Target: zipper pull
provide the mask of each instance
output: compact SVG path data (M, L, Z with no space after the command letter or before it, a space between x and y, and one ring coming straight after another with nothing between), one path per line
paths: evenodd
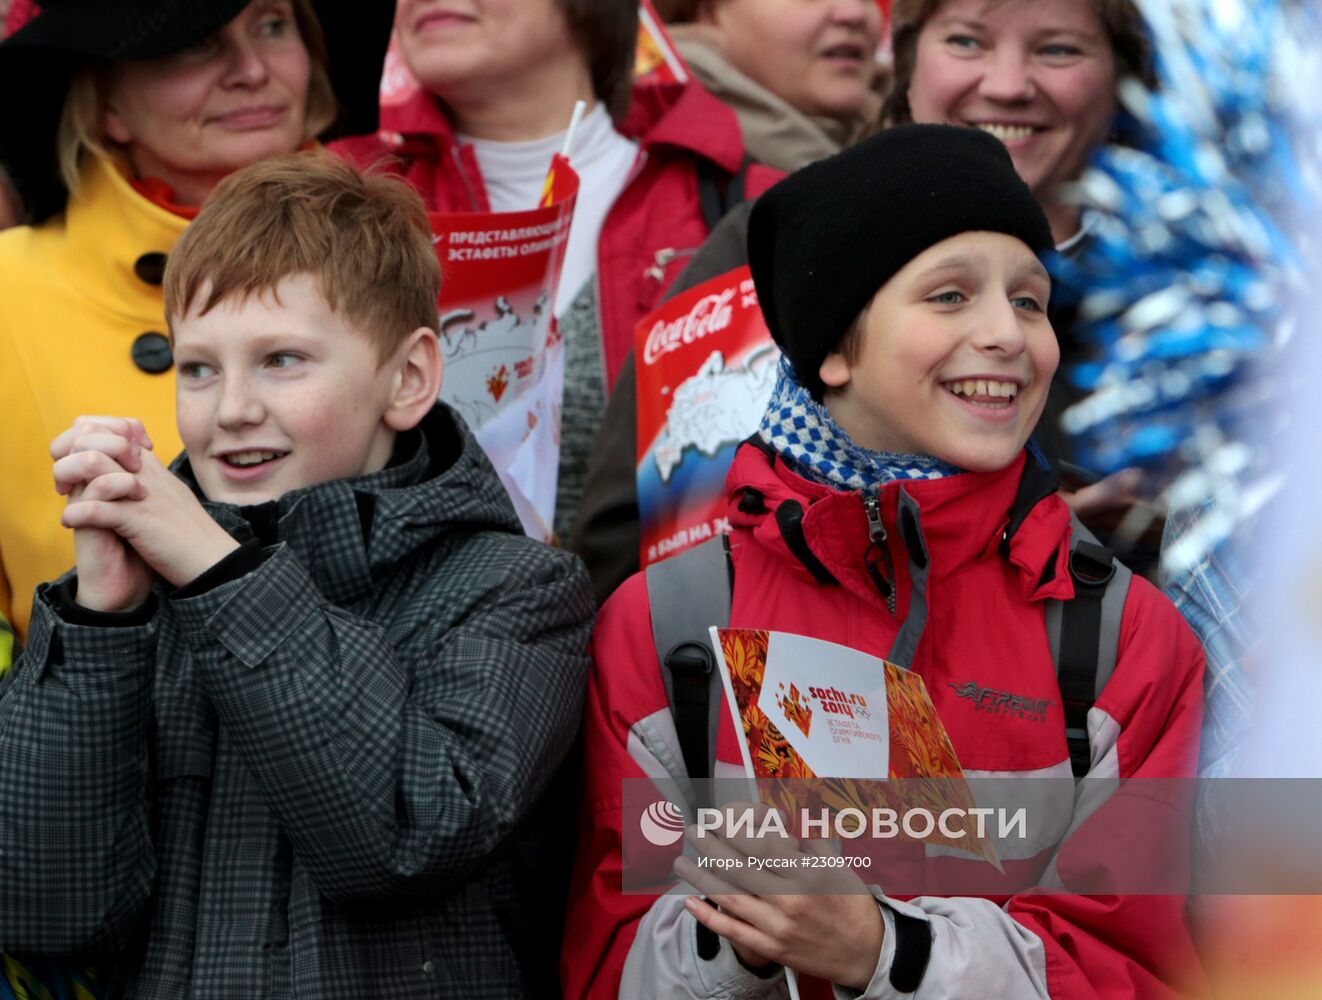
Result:
M664 248L656 251L654 264L645 270L644 274L648 278L659 282L664 280L665 268L676 255L676 250L672 248Z
M896 611L896 600L893 563L887 544L887 533L882 522L879 496L875 493L864 494L863 504L869 527L870 543L864 558L865 565L874 584L886 602L889 611L893 616Z
M668 265L677 258L691 256L696 253L697 248L678 249L674 248L664 248L656 251L653 265L644 270L644 277L659 283L664 281Z

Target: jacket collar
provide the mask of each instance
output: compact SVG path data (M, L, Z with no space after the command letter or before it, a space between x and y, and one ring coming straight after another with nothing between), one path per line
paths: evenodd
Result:
M455 135L452 123L438 100L423 87L419 86L406 100L383 107L381 111L381 129L385 132L398 134L405 143L412 141L430 142L442 148L449 148L455 144Z
M935 480L905 480L890 483L879 491L880 512L894 566L901 567L923 548L930 557L929 582L953 576L974 563L1001 559L1013 568L1026 601L1073 597L1073 585L1067 569L1070 516L1066 504L1056 495L1051 472L1041 469L1024 451L1007 468L989 473L966 473ZM839 491L801 478L761 443L752 438L739 449L727 480L731 526L750 530L756 543L801 573L828 585L840 585L875 604L879 598L864 561L871 539L861 491ZM918 527L903 522L899 514L901 490L918 511Z
M671 83L638 84L634 87L630 106L620 130L628 138L638 141L644 151L660 147L674 148L714 162L727 173L736 174L743 164L744 147L737 119L731 110L693 80L685 84Z
M379 472L293 490L268 503L245 507L208 501L202 495L185 454L176 460L171 469L193 489L214 519L240 541L255 537L264 544L288 543L329 601L346 604L364 596L395 566L457 531L491 530L521 534L521 526L504 489L480 446L454 410L440 403L415 430L398 438L394 462Z
M99 309L107 309L136 323L145 322L144 309L160 313L160 286L146 284L133 267L140 257L149 253L168 254L189 223L135 191L110 158L90 157L82 168L79 190L71 197L66 212L46 225L60 234L58 253L67 258L78 293L96 302Z
M692 82L686 84L637 84L633 89L629 108L623 122L616 125L625 137L638 142L643 150L664 146L685 150L713 161L729 173L737 173L742 163L743 147L734 113L697 84ZM411 143L421 143L448 150L457 145L453 124L439 101L424 88L420 88L406 100L383 109L381 115L382 130L399 134L404 151Z

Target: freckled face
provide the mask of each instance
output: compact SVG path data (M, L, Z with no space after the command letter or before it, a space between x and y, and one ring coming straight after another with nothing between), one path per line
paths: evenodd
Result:
M1116 62L1106 31L1089 0L946 0L927 21L919 34L914 70L908 94L913 120L922 123L941 123L980 127L1004 141L1019 174L1041 200L1060 184L1078 178L1092 149L1104 141L1115 113Z
M395 383L396 366L381 362L375 346L326 303L310 276L296 276L279 282L275 294L223 301L203 316L192 313L174 319L174 352L177 374L177 421L197 481L209 499L244 505L273 500L289 490L381 470L389 460L395 433L383 422Z
M824 398L829 411L856 443L873 450L930 455L970 471L991 471L1007 466L1023 447L1040 417L1060 353L1046 313L1051 281L1035 255L1020 240L1001 233L963 233L933 245L902 268L875 294L864 315L853 362L839 352L828 355L819 373L831 391Z

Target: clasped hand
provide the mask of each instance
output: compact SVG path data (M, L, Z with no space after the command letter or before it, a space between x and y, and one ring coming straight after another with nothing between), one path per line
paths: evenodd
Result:
M692 826L685 835L702 860L701 865L682 855L673 863L676 874L706 897L689 896L685 907L703 925L729 941L745 967L757 968L774 962L860 991L867 987L879 961L885 928L877 903L851 868L812 863L835 852L831 842L737 833L724 836ZM752 830L759 830L767 806L742 803L727 807L737 813L747 808L754 811Z
M137 609L146 601L157 575L177 587L188 583L239 546L211 517L184 483L171 474L152 451L152 443L140 421L130 418L83 416L51 443L55 490L68 498L60 523L73 530L78 577L77 604L96 611L121 612Z

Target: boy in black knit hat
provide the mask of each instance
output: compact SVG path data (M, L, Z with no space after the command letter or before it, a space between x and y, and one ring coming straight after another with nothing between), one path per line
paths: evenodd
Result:
M854 647L920 673L967 774L1052 779L1040 808L1059 819L1049 834L996 845L1018 885L1050 884L1059 842L1075 811L1065 712L1045 623L1046 604L1073 599L1070 517L1048 464L1029 442L1059 358L1046 310L1051 282L1038 256L1051 248L1050 227L1000 142L985 133L946 125L895 128L787 178L757 202L749 230L750 264L767 324L786 355L761 429L738 452L727 481L732 587L729 627L793 632ZM622 895L618 881L625 830L639 818L622 814L622 779L685 775L651 630L655 608L641 573L612 596L599 615L587 712L585 813L561 973L568 996L784 996L783 966L799 971L805 997L833 982L848 996L1053 997L1160 995L1181 975L1189 951L1180 898L1005 892L982 897L895 898L884 893L811 896L800 870L782 867L752 886L736 873L679 859L674 867L694 895ZM1134 579L1122 599L1116 663L1088 713L1081 766L1097 777L1185 777L1194 774L1201 707L1202 651L1172 605L1144 580ZM734 726L723 712L716 743L715 776L743 774ZM698 851L726 861L766 849L751 838L706 837ZM1005 691L1034 712L992 710Z

